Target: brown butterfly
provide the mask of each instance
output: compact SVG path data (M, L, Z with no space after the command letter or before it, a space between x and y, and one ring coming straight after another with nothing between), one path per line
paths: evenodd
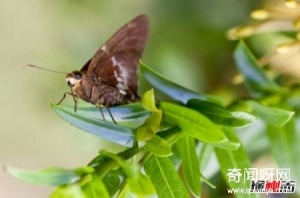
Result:
M108 107L134 102L139 99L138 93L138 84L136 71L148 36L149 24L148 17L145 15L139 15L119 29L112 37L108 39L90 60L82 67L80 71L74 71L66 75L66 80L72 92L66 92L58 103L57 106L64 100L67 94L72 96L75 103L74 110L76 113L78 98L93 104L100 108L100 111L104 121L105 119L101 107L102 106L106 107L114 123L116 123ZM37 67L38 66L28 65L29 66Z

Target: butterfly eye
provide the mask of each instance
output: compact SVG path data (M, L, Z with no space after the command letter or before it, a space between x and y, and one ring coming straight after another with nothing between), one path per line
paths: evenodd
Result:
M80 72L74 72L74 79L79 80L83 77L82 76Z

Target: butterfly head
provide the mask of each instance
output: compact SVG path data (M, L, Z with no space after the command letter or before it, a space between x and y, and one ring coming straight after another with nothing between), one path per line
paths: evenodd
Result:
M76 88L76 85L79 85L82 79L82 74L78 71L74 71L71 73L67 74L66 79L66 81L69 87L71 87L71 88L75 86Z

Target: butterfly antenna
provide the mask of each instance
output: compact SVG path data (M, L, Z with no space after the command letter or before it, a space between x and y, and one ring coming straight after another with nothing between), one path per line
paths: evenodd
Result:
M23 71L24 71L26 67L31 67L43 70L52 72L57 73L63 74L67 74L68 73L53 70L48 69L34 65L30 64L28 64L24 66Z

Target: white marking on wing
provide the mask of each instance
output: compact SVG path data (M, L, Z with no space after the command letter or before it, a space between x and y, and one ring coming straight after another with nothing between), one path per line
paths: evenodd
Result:
M118 83L117 86L119 89L123 90L127 89L125 87L122 83Z
M126 91L125 91L121 89L119 89L119 91L122 95L126 95Z
M111 57L111 59L113 66L118 66L118 63L116 59L114 58L116 57Z
M116 70L114 70L114 76L115 76L117 81L119 82L123 82L123 79L120 77L118 75Z
M116 70L114 70L114 74L117 79L118 77Z
M128 89L128 85L127 87L128 84L128 81L127 81L129 78L130 77L128 71L120 65L119 64L120 71L120 75L123 80L121 80L125 83L124 84L125 89Z

